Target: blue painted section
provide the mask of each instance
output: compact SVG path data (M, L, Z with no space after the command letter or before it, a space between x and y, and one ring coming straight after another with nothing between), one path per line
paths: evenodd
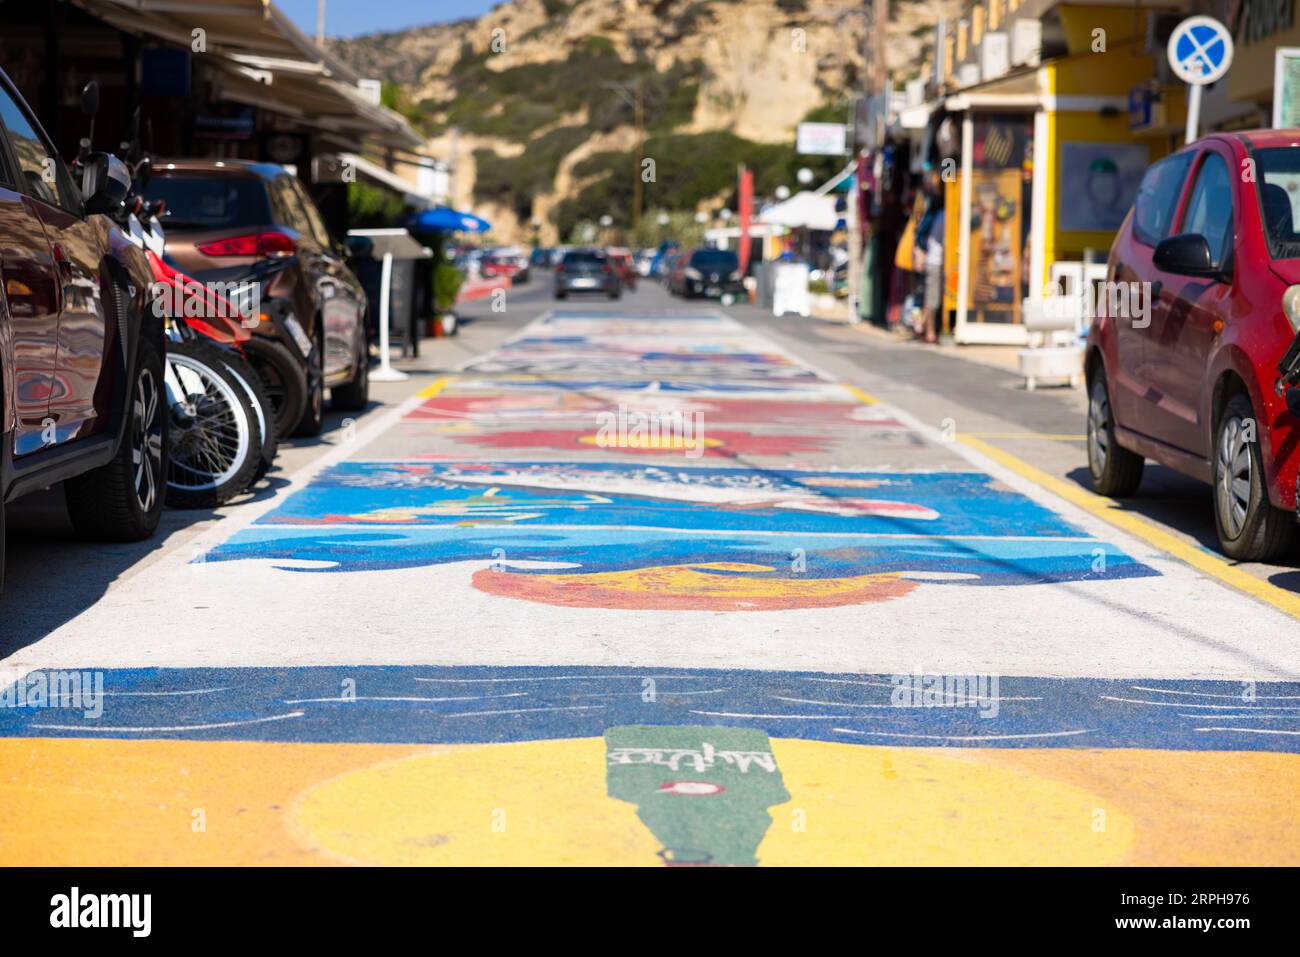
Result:
M1159 573L1106 544L1092 540L1062 541L1041 540L845 537L832 538L783 533L749 537L633 529L532 529L507 526L455 528L403 525L373 529L335 529L255 528L242 531L205 555L202 561L263 560L286 563L278 567L306 573L416 568L463 561L501 562L511 574L554 574L565 571L588 573L711 562L740 562L771 566L773 579L832 578L890 572L909 573L923 581L926 573L957 574L967 577L937 581L943 587L970 585L1024 585L1153 577ZM558 562L572 566L567 569L518 569L513 562ZM791 565L797 549L803 551L805 569L796 572ZM329 563L321 567L299 568L287 563L303 561ZM1105 553L1104 570L1098 560L1097 552ZM765 576L745 571L747 579Z
M286 498L281 506L259 520L260 525L364 521L367 514L390 510L437 508L403 518L403 524L454 525L468 520L515 525L631 525L678 529L882 534L1086 537L1081 530L1021 494L996 486L991 476L980 473L883 473L632 465L615 463L396 463L346 462L322 472L306 488ZM939 517L925 520L890 514L833 514L789 506L801 501L815 507L864 499L906 503L932 510ZM766 505L731 505L685 500L691 493L730 492L759 497ZM649 494L629 495L601 491L623 482L636 482ZM563 489L525 484L531 481L568 486ZM483 493L498 482L502 483L489 499ZM662 499L653 495L654 488L662 488Z
M760 728L772 737L897 746L1108 748L1300 752L1300 735L1258 732L1300 730L1300 682L1257 684L1253 701L1242 700L1242 682L1001 677L995 692L972 706L898 706L892 676L790 672L572 667L403 667L202 668L110 670L104 673L104 710L97 720L67 708L0 708L0 737L33 736L308 742L449 743L530 741L601 736L606 728L623 725L716 725ZM352 687L357 700L342 700L343 688ZM649 679L653 680L654 700L645 700ZM184 728L135 732L114 729Z

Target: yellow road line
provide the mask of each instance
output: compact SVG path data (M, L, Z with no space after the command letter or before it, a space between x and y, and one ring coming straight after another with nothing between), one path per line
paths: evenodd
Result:
M970 432L965 434L973 437L984 439L1057 441L1068 442L1081 442L1086 441L1086 435L1077 434L1023 433Z
M970 435L958 433L958 440L1005 467L1090 513L1224 583L1266 603L1294 618L1300 619L1300 597L1252 576L1233 564L1150 524L1124 509L1121 504L1045 473L1014 456Z
M417 393L417 397L421 399L429 399L437 396L453 381L454 377L449 376L438 379Z
M864 404L869 405L878 404L878 400L858 387L850 384L845 383L845 388L857 399Z

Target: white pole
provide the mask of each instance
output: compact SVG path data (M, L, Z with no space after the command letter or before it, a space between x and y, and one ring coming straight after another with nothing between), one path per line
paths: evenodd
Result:
M1201 104L1202 88L1201 84L1190 84L1188 95L1187 117L1185 143L1189 144L1196 140Z
M959 211L958 278L958 301L954 336L957 342L963 341L964 329L968 312L967 304L970 291L970 263L971 245L970 226L973 196L973 116L969 108L962 119L961 174Z
M1050 158L1048 138L1049 124L1046 108L1041 105L1034 115L1033 172L1030 240L1031 246L1031 260L1028 292L1031 299L1037 301L1044 295L1044 282L1047 270L1047 237L1048 229L1047 186Z
M371 374L370 378L374 381L403 381L409 377L406 373L393 369L391 365L389 337L391 278L393 255L391 251L385 252L382 262L380 290L379 335L380 368Z

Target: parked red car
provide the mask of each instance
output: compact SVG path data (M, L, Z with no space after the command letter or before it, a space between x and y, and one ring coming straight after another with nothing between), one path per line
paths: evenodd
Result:
M519 249L497 249L484 256L481 266L481 272L484 278L500 277L510 279L515 286L527 283L530 277L529 260Z
M1300 461L1300 421L1279 388L1278 364L1300 330L1300 129L1210 135L1155 163L1145 174L1134 203L1109 253L1108 287L1098 298L1098 317L1090 331L1086 363L1090 400L1087 428L1090 472L1098 493L1126 497L1137 490L1147 458L1212 484L1219 541L1227 556L1248 562L1279 558L1295 539L1297 466Z

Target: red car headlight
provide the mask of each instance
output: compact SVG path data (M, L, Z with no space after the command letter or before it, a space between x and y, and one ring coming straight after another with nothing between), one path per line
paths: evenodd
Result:
M1294 331L1300 334L1300 285L1291 285L1284 293L1282 299L1282 308Z

